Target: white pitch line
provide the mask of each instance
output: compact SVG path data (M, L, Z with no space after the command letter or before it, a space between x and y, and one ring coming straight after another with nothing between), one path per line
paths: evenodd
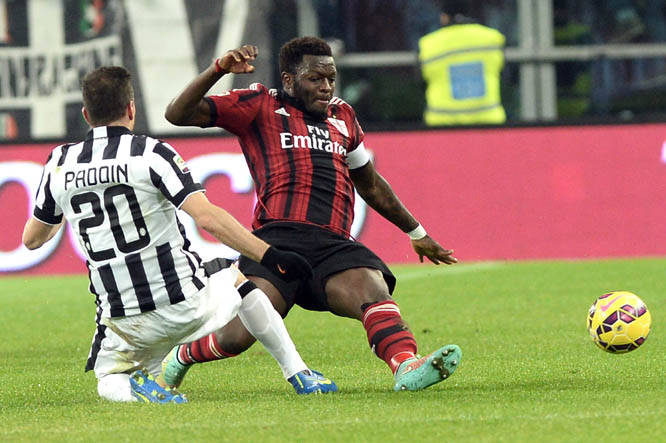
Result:
M415 270L401 271L396 272L396 276L400 282L401 281L416 280L424 277L443 276L455 274L459 274L484 270L501 268L506 264L502 262L481 262L477 263L467 264L441 265L435 268L431 263L430 266L424 263L424 267Z

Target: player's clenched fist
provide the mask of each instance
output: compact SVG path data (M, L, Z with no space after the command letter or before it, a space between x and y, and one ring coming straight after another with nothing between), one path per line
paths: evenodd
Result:
M222 57L216 59L214 63L216 72L224 74L229 73L241 74L242 73L252 73L256 68L248 62L255 60L258 53L258 48L253 45L245 45L239 48L227 51Z
M282 250L271 246L266 251L261 259L260 264L285 281L290 281L308 279L312 277L313 273L311 266L303 257L296 253Z

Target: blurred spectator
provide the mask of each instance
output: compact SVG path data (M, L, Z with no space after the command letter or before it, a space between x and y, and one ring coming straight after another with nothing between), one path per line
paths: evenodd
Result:
M424 115L425 123L430 126L443 125L484 124L500 124L506 122L506 115L501 102L500 89L500 74L504 65L504 53L505 37L498 31L477 23L470 17L471 7L469 0L441 0L440 20L443 27L426 35L419 40L419 58L423 77L426 83L426 99L427 105Z
M418 42L421 37L427 34L435 31L441 27L440 16L440 6L438 0L405 0L403 7L405 11L403 17L406 37L409 50L418 51Z
M649 59L645 58L616 60L601 58L592 65L592 75L594 87L591 91L592 112L601 115L615 114L630 117L636 112L644 113L651 112L663 112L662 107L666 91L666 64L662 58ZM598 5L588 17L593 37L594 43L609 43L613 44L634 43L651 43L664 42L666 38L666 0L609 0Z

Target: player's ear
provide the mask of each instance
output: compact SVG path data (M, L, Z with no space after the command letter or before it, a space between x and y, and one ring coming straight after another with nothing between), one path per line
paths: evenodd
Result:
M134 100L130 100L130 101L127 106L127 115L130 121L133 120L134 120L136 112L135 104Z
M82 107L81 111L84 119L91 127L93 126L89 119L89 117L87 111L85 107Z
M283 88L286 91L291 92L291 89L293 86L294 77L293 74L286 72L281 72L281 77Z

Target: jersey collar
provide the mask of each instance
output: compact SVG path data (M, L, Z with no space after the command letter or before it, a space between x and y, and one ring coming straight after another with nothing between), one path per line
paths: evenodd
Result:
M125 134L132 134L128 127L120 126L100 126L91 129L87 134L86 140L91 140L101 138L108 138L118 136Z
M298 98L292 96L287 93L284 89L280 89L278 93L278 97L280 101L284 102L288 105L296 108L302 112L307 117L312 120L325 121L328 117L328 111L326 116L322 116L309 113L306 109L304 104L302 100Z

